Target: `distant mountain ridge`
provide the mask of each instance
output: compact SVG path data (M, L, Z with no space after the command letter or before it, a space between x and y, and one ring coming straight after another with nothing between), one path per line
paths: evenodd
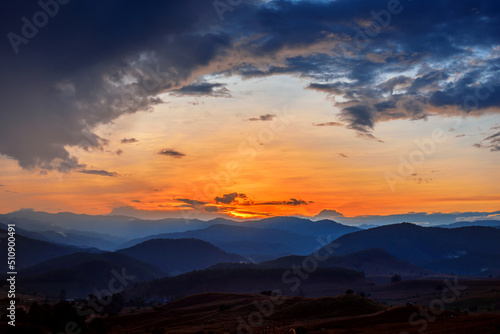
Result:
M242 256L226 252L208 242L196 239L152 239L131 247L116 251L130 256L134 258L151 264L161 269L171 275L176 275L193 270L206 268L217 263L226 262L239 262L245 260Z
M315 261L313 256L304 256L292 255L283 257L270 261L266 261L256 264L236 264L228 263L215 265L209 268L218 269L245 268L265 269L274 268L281 268L285 270L289 268L305 266L304 264L311 265L311 263L317 263L317 268L341 268L363 272L368 277L377 279L377 281L389 282L394 273L398 273L406 279L417 278L430 274L432 271L418 267L398 258L379 248L373 248L343 255L337 255L333 254L321 261ZM321 257L327 254L320 253Z
M143 261L138 260L124 254L107 252L98 254L88 253L75 253L51 259L25 269L19 277L19 285L56 298L63 289L69 298L80 297L86 297L91 291L104 289L109 291L110 281L114 280L112 286L116 289L130 288L136 283L166 276L165 272Z
M16 250L16 269L20 270L25 268L53 258L85 250L74 246L59 245L39 240L29 238L19 234L16 234L15 248ZM0 245L6 249L0 253L0 260L3 268L7 269L7 237L0 239ZM0 228L0 234L5 235L6 237L7 230ZM2 270L2 272L6 272L10 270Z
M134 245L147 240L161 238L168 239L194 238L206 241L226 251L254 258L261 256L279 256L291 254L305 254L309 253L316 248L319 244L316 238L291 232L286 230L257 228L255 227L215 224L204 229L185 231L187 232L167 233L154 235L129 241L122 245L122 247L130 247Z
M429 263L437 261L448 261L459 263L456 259L460 258L466 254L500 255L500 230L492 227L480 227L476 226L470 227L453 228L423 227L408 223L402 223L369 229L348 234L336 239L333 243L340 246L334 249L336 254L343 255L372 248L380 248L399 258L410 262L415 265L434 270L437 268ZM478 268L471 268L469 274L478 272Z
M204 221L197 219L189 219L171 218L156 220L144 220L123 216L89 215L64 212L54 214L29 210L22 210L0 215L0 222L15 222L24 229L37 232L50 231L72 230L105 234L128 239L146 237L153 234L183 232L190 230L201 229L218 224L259 228L268 228L284 230L313 237L330 235L333 239L347 233L359 230L359 228L341 224L331 220L312 221L308 219L293 217L277 217L241 222L221 218L217 218L209 221Z
M16 224L16 233L32 239L44 241L55 244L74 246L81 248L96 248L109 251L117 248L125 239L108 235L100 234L92 232L68 230L57 227L52 230L44 230L45 224L43 224L34 228L33 224L37 224L37 221L30 221L27 225L25 221L20 222L15 219L9 222ZM7 228L6 222L2 223L0 220L0 228ZM54 228L54 226L47 226L47 228Z
M435 227L452 228L465 227L474 226L495 227L500 228L500 220L478 220L474 221L462 221L446 225L441 225Z

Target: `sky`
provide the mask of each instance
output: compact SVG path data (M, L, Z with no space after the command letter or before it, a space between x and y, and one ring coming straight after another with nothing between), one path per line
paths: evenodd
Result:
M500 3L492 1L381 1L377 0L295 1L106 1L44 0L37 1L9 1L2 10L0 59L0 214L26 208L54 213L64 211L89 214L120 214L151 217L228 218L260 218L281 215L330 218L412 213L480 212L485 215L499 210L500 197Z

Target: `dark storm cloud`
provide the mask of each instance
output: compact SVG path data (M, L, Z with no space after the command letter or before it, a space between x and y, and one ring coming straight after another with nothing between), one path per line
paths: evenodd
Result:
M186 155L173 149L164 149L160 151L159 150L158 154L161 155L167 156L175 158L181 158L185 156Z
M138 140L134 138L125 138L120 141L123 144L135 143L139 141Z
M222 47L229 45L229 38L224 34L196 33L197 27L218 19L210 2L193 0L178 2L171 1L143 3L126 1L104 2L91 0L82 2L74 1L60 6L57 14L28 38L27 44L19 44L17 55L7 37L1 39L0 50L2 57L0 71L3 79L0 84L0 152L17 160L22 167L29 169L36 168L69 170L80 166L77 157L71 156L64 146L78 146L94 149L102 148L101 139L91 131L95 126L112 121L122 115L148 110L162 101L155 96L160 92L180 85L190 77L194 69L208 64ZM8 2L1 11L0 30L5 37L10 32L23 35L23 17L32 22L33 15L42 10L36 2Z
M111 172L104 170L82 170L77 172L87 174L94 175L107 176L111 177L115 177L119 175L119 174L115 172Z
M251 118L247 119L250 121L272 121L275 116L276 118L276 115L272 114L263 114L265 115L261 115L257 118Z
M185 86L177 90L172 91L171 95L182 96L203 96L224 97L231 97L230 91L226 88L224 84L220 83L208 83L199 83Z
M11 33L23 35L23 17L33 23L33 15L42 10L37 2L8 1L1 10L0 31L5 36L0 43L1 62L0 103L0 153L16 159L23 168L55 169L67 171L83 165L65 147L82 147L88 150L102 149L106 142L92 131L96 126L110 122L123 115L150 110L162 101L157 95L166 92L208 94L225 88L213 83L195 86L205 74L214 73L247 77L292 74L312 82L309 88L340 96L343 102L333 102L340 111L340 120L363 137L372 138L376 123L397 119L423 119L430 113L446 115L497 111L500 104L500 86L496 80L500 74L500 7L496 1L402 1L395 15L387 15L388 0L286 1L246 1L224 13L224 21L220 21L212 1L197 0L149 2L87 0L60 5L57 13L42 26L31 29L31 35L23 37L27 42L13 46L7 37Z

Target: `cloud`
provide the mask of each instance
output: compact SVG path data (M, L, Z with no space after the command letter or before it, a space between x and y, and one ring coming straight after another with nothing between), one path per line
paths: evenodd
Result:
M224 97L231 97L230 91L225 87L225 84L219 83L212 83L204 82L202 83L197 83L185 86L179 89L171 91L171 94L177 96L201 96Z
M120 149L116 151L115 150L115 154L120 155L124 153L124 151Z
M338 122L327 122L325 123L313 123L313 126L321 126L319 127L328 126L343 126L343 124Z
M191 199L183 198L177 198L176 201L182 202L188 204L193 207L200 206L202 206L208 203Z
M335 210L331 209L323 209L322 211L315 216L314 215L314 219L329 219L339 217L343 217L345 216L341 213Z
M487 148L492 152L500 152L500 132L497 132L485 138L479 143L474 144L474 147L481 148Z
M139 141L135 138L123 138L120 142L123 144L135 143Z
M80 170L79 173L94 175L106 176L113 177L119 176L119 174L115 172L111 172L104 170Z
M251 118L247 119L250 121L272 121L275 116L276 118L276 115L272 114L263 114L265 115L261 115L257 118Z
M185 156L185 154L179 152L173 149L164 149L160 151L159 150L158 154L175 158L181 158Z
M133 200L130 202L137 203L143 203L139 200Z
M96 0L82 2L72 2L59 8L59 13L26 44L19 44L17 55L7 39L0 46L2 57L0 72L5 79L0 85L0 103L3 107L0 113L0 153L16 159L22 168L66 171L80 167L78 157L70 155L66 147L82 147L88 149L102 149L103 140L92 131L99 125L108 123L123 115L150 110L163 101L157 97L160 93L183 86L197 69L210 63L223 48L229 46L228 35L203 33L205 25L218 20L212 4L201 0L187 0L180 3L168 2L145 4L119 1L104 5ZM34 2L28 5L14 2L5 9L5 19L0 20L1 31L22 34L20 17L29 16L42 9ZM100 12L90 23L87 13Z
M348 156L346 154L342 153L338 153L339 156L344 158L348 158Z
M387 0L287 1L246 1L230 12L225 13L223 26L211 1L200 0L168 1L147 3L127 1L109 2L87 0L60 6L58 15L25 44L17 44L18 54L7 38L0 45L0 72L5 79L0 84L0 153L15 159L22 168L67 171L79 168L85 163L69 153L67 147L80 147L90 151L103 149L107 141L93 132L95 128L128 114L150 111L162 101L159 95L170 92L174 95L229 96L224 84L201 81L209 74L261 77L283 74L294 75L310 83L307 87L328 94L339 112L339 120L363 138L376 139L376 124L393 120L420 120L432 115L442 116L499 113L500 107L500 56L498 52L500 9L493 0L461 1L408 2L401 5L402 12L392 16L390 24L379 28L373 38L365 37L369 23L377 23L371 14L387 8ZM4 10L4 19L0 20L1 32L21 34L21 17L29 17L41 9L37 3L11 2ZM101 13L88 21L88 13Z
M210 213L218 212L219 212L219 211L218 207L214 206L205 206L204 209L207 212L212 212Z
M256 203L252 203L252 205L283 205L292 206L307 205L313 202L308 202L304 200L291 198L290 200L282 201L272 201Z
M244 194L239 194L235 192L234 193L226 194L225 194L221 197L215 197L215 200L218 205L218 203L229 204L227 205L234 203L237 198L246 199L247 199L247 196Z

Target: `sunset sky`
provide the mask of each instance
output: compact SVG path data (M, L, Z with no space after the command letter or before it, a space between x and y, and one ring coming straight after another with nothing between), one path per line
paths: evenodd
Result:
M493 1L243 1L177 1L151 2L113 1L103 3L95 1L53 3L45 24L40 24L35 35L29 38L22 33L34 32L22 26L43 16L35 14L44 10L38 3L9 2L0 25L4 36L0 51L0 214L29 207L39 211L95 214L148 212L155 217L223 217L252 218L279 215L315 216L324 209L334 210L348 217L423 212L497 211L500 205L500 4Z

